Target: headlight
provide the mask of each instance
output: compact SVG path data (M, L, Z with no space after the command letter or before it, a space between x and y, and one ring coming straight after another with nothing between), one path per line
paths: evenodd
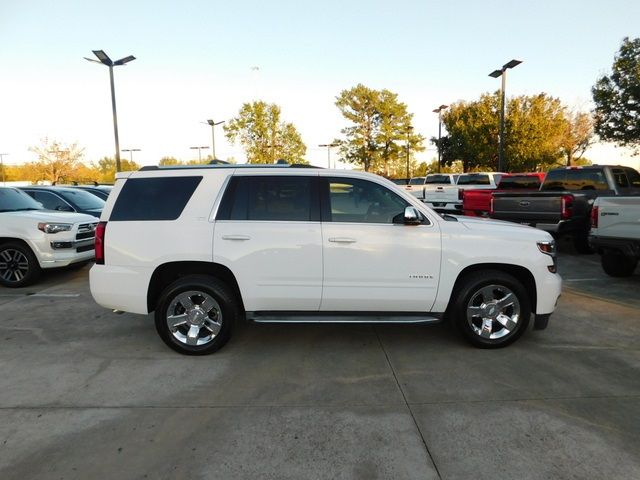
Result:
M541 242L537 242L538 249L543 253L554 256L556 252L556 246L554 241L539 241Z
M38 223L38 229L46 233L54 234L59 232L70 231L73 225L72 224L58 223Z

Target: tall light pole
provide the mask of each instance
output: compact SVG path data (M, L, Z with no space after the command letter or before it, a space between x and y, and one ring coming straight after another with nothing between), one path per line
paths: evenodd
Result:
M116 108L115 91L114 82L113 67L123 65L135 59L135 57L131 55L115 61L112 61L108 55L102 50L92 50L93 54L99 59L95 60L91 58L83 57L89 61L106 65L109 69L111 93L113 121L114 126L115 148L116 171L119 172L121 171L119 142L118 133Z
M324 144L320 144L317 146L321 147L325 147L327 148L328 162L328 167L330 170L331 166L331 161L330 150L331 148L339 146L339 143L335 142L331 142L333 143Z
M201 161L201 150L210 148L207 146L192 146L189 148L193 150L197 149L198 151L198 157L200 163Z
M441 128L442 126L441 113L444 109L448 108L448 105L442 105L437 108L433 110L433 113L438 113L438 142L437 146L438 158L438 168L437 172L440 173L441 171Z
M522 61L513 59L505 64L501 69L497 69L490 73L489 76L495 78L502 77L501 86L501 101L500 122L499 145L498 168L498 172L503 172L506 168L504 155L505 141L504 143L505 120L505 98L506 76L507 70L513 68L523 62Z
M130 154L130 161L133 165L133 152L138 152L142 150L136 148L134 149L122 149L122 152L129 152Z
M215 144L215 126L216 126L226 122L224 121L216 122L211 119L207 119L206 123L211 126L212 134L212 153L214 161L216 159Z
M4 166L3 157L9 155L8 153L0 153L0 167L2 170L2 179L3 185L7 186L6 185L5 174L5 170Z
M407 126L407 135L406 156L406 174L407 182L409 182L410 176L410 136L411 132L413 129L411 125Z

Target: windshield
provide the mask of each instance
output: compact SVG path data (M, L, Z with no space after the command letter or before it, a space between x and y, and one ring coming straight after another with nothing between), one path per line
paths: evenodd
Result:
M452 183L450 179L449 175L428 175L425 182L427 184L447 184L447 185Z
M29 210L41 210L43 209L42 205L25 193L19 190L11 188L0 188L0 212L22 211Z
M81 210L90 210L103 209L105 204L103 200L88 192L81 190L61 190L57 192L58 194Z

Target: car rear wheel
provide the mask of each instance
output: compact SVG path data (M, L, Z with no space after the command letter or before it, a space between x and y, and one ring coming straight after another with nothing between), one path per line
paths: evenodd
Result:
M155 313L155 324L160 337L171 348L186 355L203 355L212 353L223 347L230 337L232 328L239 315L240 310L236 298L224 283L213 277L205 275L190 275L179 279L167 287L160 296Z
M513 342L526 330L531 313L529 297L521 282L514 277L504 272L492 270L471 273L462 280L453 307L453 312L456 324L464 336L475 346L482 348L498 348L506 346Z
M40 276L41 270L37 259L29 247L19 242L8 242L0 245L0 284L12 288L24 287L33 284Z
M615 277L627 277L633 275L638 263L638 259L624 255L617 251L605 251L601 257L601 262L603 270L610 276Z

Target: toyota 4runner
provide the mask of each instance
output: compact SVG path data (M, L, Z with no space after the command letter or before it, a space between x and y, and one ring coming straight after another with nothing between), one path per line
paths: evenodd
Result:
M548 233L525 226L482 219L440 216L409 193L380 177L366 173L286 166L214 165L194 167L143 167L140 171L119 173L96 231L96 263L90 271L91 293L103 307L141 314L155 311L155 326L165 344L184 354L208 354L220 348L229 339L234 323L244 318L259 323L305 322L414 323L427 324L450 318L473 345L488 348L502 347L514 341L525 331L533 314L535 328L545 328L561 291L561 278L556 272L555 244Z

